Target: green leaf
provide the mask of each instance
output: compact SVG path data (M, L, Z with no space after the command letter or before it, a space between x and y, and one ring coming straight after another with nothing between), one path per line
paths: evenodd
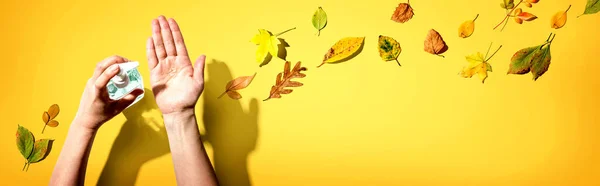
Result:
M514 0L503 0L503 3L500 4L501 7L505 9L510 9L514 8Z
M33 150L34 142L34 137L32 133L27 129L23 127L20 125L18 125L18 129L16 135L16 140L17 146L20 152L25 159L27 159L31 154Z
M325 28L325 27L327 24L327 15L325 12L322 8L323 7L319 7L314 14L312 18L312 23L314 27L318 30L318 35L320 35L320 31Z
M531 71L533 75L533 79L536 80L545 73L548 69L550 64L551 58L550 49L550 45L548 45L539 50L534 54L532 68L531 66Z
M586 14L594 14L600 11L600 0L588 0L586 6L586 8L584 12L584 16Z
M541 46L540 44L540 46L536 46L522 49L516 52L511 59L511 64L510 62L509 70L507 74L525 74L530 72L530 69L532 64L532 60L535 52L537 52Z
M381 59L385 61L390 61L395 60L398 62L399 66L400 64L397 59L402 50L399 43L394 39L390 37L380 35L379 38L378 44L378 48L380 55Z
M44 139L40 139L35 142L33 151L31 155L28 159L29 163L36 163L42 160L48 155L50 151L50 147L53 141L54 140Z

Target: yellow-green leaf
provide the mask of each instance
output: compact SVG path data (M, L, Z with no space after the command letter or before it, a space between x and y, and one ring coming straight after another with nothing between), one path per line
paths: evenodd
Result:
M526 74L530 72L533 74L533 81L537 80L541 76L546 73L550 65L551 58L551 54L550 50L552 42L555 36L551 35L544 44L519 50L518 52L513 55L509 68L508 74Z
M320 35L320 31L325 28L325 27L327 24L327 16L326 12L321 8L323 7L319 7L313 15L312 19L312 23L314 27L318 30L318 35Z
M468 56L466 56L466 60L467 60L469 64L464 67L460 74L462 77L466 78L470 78L477 73L478 77L482 80L482 83L484 83L488 76L487 72L492 70L491 69L491 65L485 61L484 56L482 53L478 52L478 53Z
M16 140L17 146L20 152L25 159L27 159L31 154L33 150L34 142L34 137L32 133L27 129L23 127L19 124L18 127L16 134Z
M359 51L362 47L364 42L365 37L348 37L340 40L331 47L325 55L322 64L317 67L319 67L326 63L332 63L341 62L345 60L349 59L355 56Z
M378 50L381 58L385 61L390 61L394 60L400 65L399 61L397 59L402 50L399 43L394 39L391 37L379 35L378 48Z
M254 36L251 41L252 42L257 45L259 45L256 51L256 60L259 64L263 63L268 54L271 54L271 56L277 56L278 52L278 47L279 41L276 36L275 36L270 32L264 29L259 29L259 33Z
M463 38L467 38L471 36L473 34L475 26L474 23L477 19L479 15L478 13L477 16L472 20L465 21L465 22L461 24L458 30L459 34L459 37Z
M599 12L600 10L600 0L588 0L586 6L584 13L584 15L587 14L594 14Z
M45 139L40 139L35 142L33 151L32 152L32 153L28 159L28 162L31 163L36 163L42 160L48 155L49 151L50 144L51 144L53 140Z

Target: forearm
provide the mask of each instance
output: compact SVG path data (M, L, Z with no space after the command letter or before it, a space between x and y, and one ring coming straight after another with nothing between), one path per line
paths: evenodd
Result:
M82 120L75 119L71 125L64 145L54 169L50 182L50 185L83 185L84 183L87 163L91 148L96 134L95 130L85 128L78 124Z
M181 112L173 113L164 115L165 124L167 132L175 170L176 177L178 185L217 185L217 180L215 174L200 137L194 110L187 110Z

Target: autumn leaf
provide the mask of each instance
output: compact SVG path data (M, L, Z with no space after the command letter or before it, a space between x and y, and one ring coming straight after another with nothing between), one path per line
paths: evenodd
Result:
M219 98L226 94L231 98L234 99L240 99L242 96L236 91L246 88L252 81L256 75L256 72L254 75L250 76L245 76L239 77L229 82L228 83L225 88L225 92L218 97Z
M44 159L49 154L53 140L46 139L42 139L35 141L33 134L29 130L25 128L20 125L18 125L16 136L17 146L19 150L22 155L26 160L22 170L27 171L30 164L32 163L36 163Z
M48 111L45 111L42 118L45 124L42 130L42 135L45 130L46 126L55 127L59 126L59 122L53 119L55 119L56 118L60 111L60 107L56 104L54 104L49 107Z
M331 47L325 55L322 63L317 67L320 67L326 63L332 63L341 62L345 60L349 59L355 56L359 52L363 45L365 37L348 37L340 40Z
M594 14L599 12L600 10L600 0L588 0L586 6L584 13L582 15L590 14Z
M17 147L19 150L22 156L26 159L31 155L33 149L34 143L34 137L32 133L27 129L18 124L18 128L16 134L16 139Z
M473 34L475 25L474 24L474 23L477 19L479 15L478 13L477 16L472 20L465 21L465 22L461 24L458 30L459 34L459 37L463 38L467 38L471 36Z
M507 74L526 74L530 72L533 74L533 80L537 80L541 76L548 70L550 64L551 58L550 48L555 35L551 34L550 35L544 44L532 47L525 48L518 51L513 55Z
M460 74L462 77L466 78L470 78L474 75L477 74L480 79L481 79L482 83L484 83L488 76L487 72L492 72L492 67L489 63L488 61L500 50L502 46L501 46L489 57L486 56L489 54L489 49L491 48L491 44L490 47L487 52L485 56L482 53L478 52L472 55L468 56L466 56L466 59L468 63L463 69Z
M269 54L272 56L278 56L278 52L279 48L278 46L280 43L278 38L277 37L287 32L295 29L296 28L292 28L281 33L274 35L270 32L264 29L258 29L259 33L254 36L251 41L253 43L259 46L258 47L256 51L256 53L255 57L257 63L262 64L267 62L269 61L265 61L265 60Z
M514 0L503 0L503 2L499 5L504 9L510 9L514 8L515 4L514 6Z
M424 50L429 53L443 57L442 53L446 52L448 49L448 47L442 37L438 32L433 29L431 29L428 34L425 40L424 45Z
M566 9L568 10L558 12L552 17L551 22L551 27L557 29L561 28L566 24L567 18L567 13L571 7L571 5Z
M537 16L534 15L528 12L521 12L521 13L517 15L517 17L525 21L531 21L537 19Z
M394 60L399 64L397 65L401 66L397 58L402 51L402 50L399 43L394 39L390 37L379 35L378 50L381 58L385 61L390 61Z
M327 24L327 16L326 12L321 8L323 7L319 7L315 13L313 14L312 21L313 26L318 30L318 34L320 37L320 31L325 28L325 27Z
M298 87L303 86L302 82L292 81L293 78L302 78L306 76L305 74L302 74L302 71L306 71L308 69L301 66L301 62L297 62L293 69L290 69L291 64L288 60L284 66L284 71L278 74L276 78L276 82L274 86L272 86L269 97L262 101L266 101L273 98L281 98L281 94L288 94L292 92L292 89L285 89L291 87Z
M391 20L396 21L394 22L404 23L410 20L414 15L414 13L412 8L410 5L410 1L406 2L408 3L400 3L393 13Z

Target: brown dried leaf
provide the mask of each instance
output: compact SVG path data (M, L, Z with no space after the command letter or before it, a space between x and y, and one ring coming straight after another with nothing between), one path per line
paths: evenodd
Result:
M302 78L306 76L306 75L301 73L302 71L306 71L308 69L305 67L301 67L301 62L297 62L295 66L290 70L291 62L287 61L284 66L284 72L278 74L276 78L277 78L276 83L271 89L270 94L270 96L266 99L264 101L268 100L272 98L281 98L281 94L289 94L294 91L291 89L286 89L284 88L291 87L299 87L303 85L303 84L299 82L291 81L291 79L296 78Z
M408 21L413 17L414 13L412 8L409 3L400 3L394 12L391 19L392 20L400 23L404 23Z
M45 124L47 124L48 123L50 119L49 120L50 117L48 112L44 111L42 118Z
M47 125L51 127L57 127L59 124L59 122L55 120L51 120L53 121L49 121Z
M52 119L56 118L60 111L60 109L58 105L56 104L54 104L49 107L48 112L50 119Z
M444 57L442 54L448 50L448 47L442 37L438 32L433 29L431 29L425 40L424 45L424 50L429 53Z
M224 95L227 94L230 98L235 99L241 99L241 95L235 90L240 90L246 88L252 81L256 75L256 72L254 75L250 76L245 76L239 77L229 82L228 83L225 88L226 88L225 92L221 94L218 98L220 98Z

